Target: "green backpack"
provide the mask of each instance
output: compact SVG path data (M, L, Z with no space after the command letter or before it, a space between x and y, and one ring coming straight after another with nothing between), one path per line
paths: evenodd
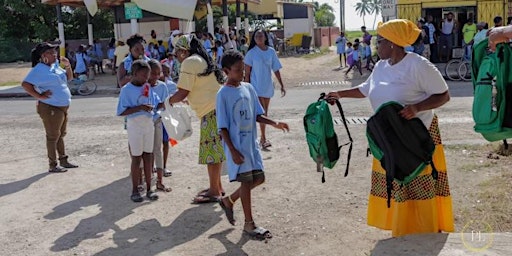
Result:
M335 132L332 117L329 106L325 99L325 93L322 93L319 99L315 102L309 105L303 119L304 127L306 135L306 139L309 149L310 156L317 164L317 171L322 173L322 183L325 183L325 175L323 167L326 167L332 170L340 156L340 148L346 145L350 145L347 160L345 175L346 177L348 174L349 164L352 148L352 140L340 102L336 99L336 105L337 105L348 135L349 142L339 146L337 134Z
M512 67L511 63L512 59L512 50L509 44L501 44L497 45L496 51L491 53L487 52L487 39L474 46L472 68L474 76L473 75L474 97L472 110L473 118L475 123L474 130L482 135L487 141L496 141L503 140L507 146L506 139L512 138L512 75L509 75Z

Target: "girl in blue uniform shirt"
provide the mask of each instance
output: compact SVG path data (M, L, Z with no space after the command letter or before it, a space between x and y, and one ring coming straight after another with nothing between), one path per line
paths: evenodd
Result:
M217 125L220 132L227 160L229 178L231 182L237 181L242 184L234 193L221 199L220 203L230 223L234 226L233 205L237 199L241 199L245 219L244 232L254 237L261 239L271 238L272 234L267 230L256 225L253 219L251 207L251 190L264 182L265 178L263 171L262 157L257 142L257 133L256 122L264 123L285 131L289 130L288 124L271 120L264 116L264 110L259 101L255 91L251 84L242 82L244 78L244 68L243 55L236 51L228 51L223 55L222 66L227 76L227 81L218 92L216 101Z
M151 161L152 157L154 136L153 111L157 109L160 100L147 82L150 74L150 67L148 63L143 60L137 60L132 63L131 68L132 74L131 81L122 87L120 93L117 109L117 116L127 116L127 126L128 140L131 157L131 167L132 191L131 200L134 202L142 202L143 199L139 192L138 187L141 179L140 164L142 159L144 168L144 177L146 181L146 187L147 191L146 196L149 200L158 200L158 195L151 190L151 183L153 164Z
M263 29L257 29L254 33L250 43L249 49L245 57L245 82L251 83L255 89L266 116L268 112L270 101L274 94L274 85L272 79L272 72L274 73L279 83L282 97L286 96L286 91L280 75L281 64L274 49L269 44L268 34ZM261 123L260 126L261 131L260 146L266 150L267 148L272 146L269 140L267 140L265 130L265 124Z

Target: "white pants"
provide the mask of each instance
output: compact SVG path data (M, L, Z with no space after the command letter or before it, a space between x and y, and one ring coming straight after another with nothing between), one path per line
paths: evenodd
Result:
M154 129L154 124L152 119L153 118L145 115L139 115L139 116L128 118L127 123L128 143L129 141L130 151L132 156L141 156L143 152L148 153L153 153Z

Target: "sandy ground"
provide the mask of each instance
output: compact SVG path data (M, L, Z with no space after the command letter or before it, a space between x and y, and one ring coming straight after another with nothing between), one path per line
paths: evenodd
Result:
M130 202L129 158L126 148L127 141L121 120L112 115L116 98L79 98L74 100L74 106L93 103L113 110L99 113L84 111L85 107L71 107L68 135L65 140L69 154L81 167L64 174L47 174L43 128L35 111L21 115L2 110L0 139L4 146L0 148L0 169L4 171L0 179L0 244L0 255L438 255L446 241L446 234L428 235L408 242L400 239L390 239L390 232L376 229L366 225L367 198L370 186L370 158L366 157L365 125L351 125L350 128L355 141L349 177L343 177L346 152L342 150L342 159L335 169L326 172L327 183L322 184L307 150L301 119L308 102L297 102L301 90L310 90L313 101L318 92L350 87L353 82L309 88L302 83L314 81L339 81L343 77L340 71L333 71L337 60L331 55L309 60L291 57L283 59L283 77L289 92L287 97L273 99L270 117L288 122L292 128L289 134L270 129L268 133L274 144L270 152L263 152L267 182L253 191L253 211L256 223L272 231L274 238L265 242L252 240L242 233L243 214L239 202L235 208L236 226L230 226L218 204L190 205L191 198L208 183L205 168L197 164L197 133L172 149L168 164L174 175L164 181L174 189L168 194L160 193L159 201L137 204ZM503 184L497 181L511 179L505 172L511 161L508 157L487 158L496 145L480 144L481 138L473 132L471 122L441 122L443 139L447 142L446 152L457 232L461 231L469 221L483 219L490 222L498 219L495 215L509 208L509 200L496 209L492 196L484 200L483 192L503 190L509 183ZM440 117L468 118L470 102L462 105L454 104L443 107L438 112ZM360 104L350 103L346 109L350 116L368 116L371 112L367 102L361 100ZM509 215L504 214L499 226L492 222L494 231L511 231ZM28 100L5 100L0 103L13 108L34 103ZM6 67L2 65L0 71L18 75L8 79L17 80L23 71L17 67ZM232 192L238 184L227 182L227 177L223 176L225 191ZM424 247L422 240L435 241L435 246ZM463 256L469 253L462 245L458 245ZM403 254L385 253L400 248ZM194 119L194 131L198 131L198 122ZM357 74L353 81L361 81ZM343 140L344 133L338 125Z

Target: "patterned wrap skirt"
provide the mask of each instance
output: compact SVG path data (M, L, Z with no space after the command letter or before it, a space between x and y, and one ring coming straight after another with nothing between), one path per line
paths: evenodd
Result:
M394 181L390 208L387 207L386 178L385 171L377 159L373 158L371 181L371 189L369 197L368 210L368 225L387 230L392 230L392 236L395 237L411 234L421 233L454 232L454 223L452 209L452 201L449 187L446 167L445 156L438 125L438 118L434 115L429 131L435 145L433 160L435 166L438 171L438 179L434 180L431 174L432 170L430 164L420 174L408 184L401 187Z

